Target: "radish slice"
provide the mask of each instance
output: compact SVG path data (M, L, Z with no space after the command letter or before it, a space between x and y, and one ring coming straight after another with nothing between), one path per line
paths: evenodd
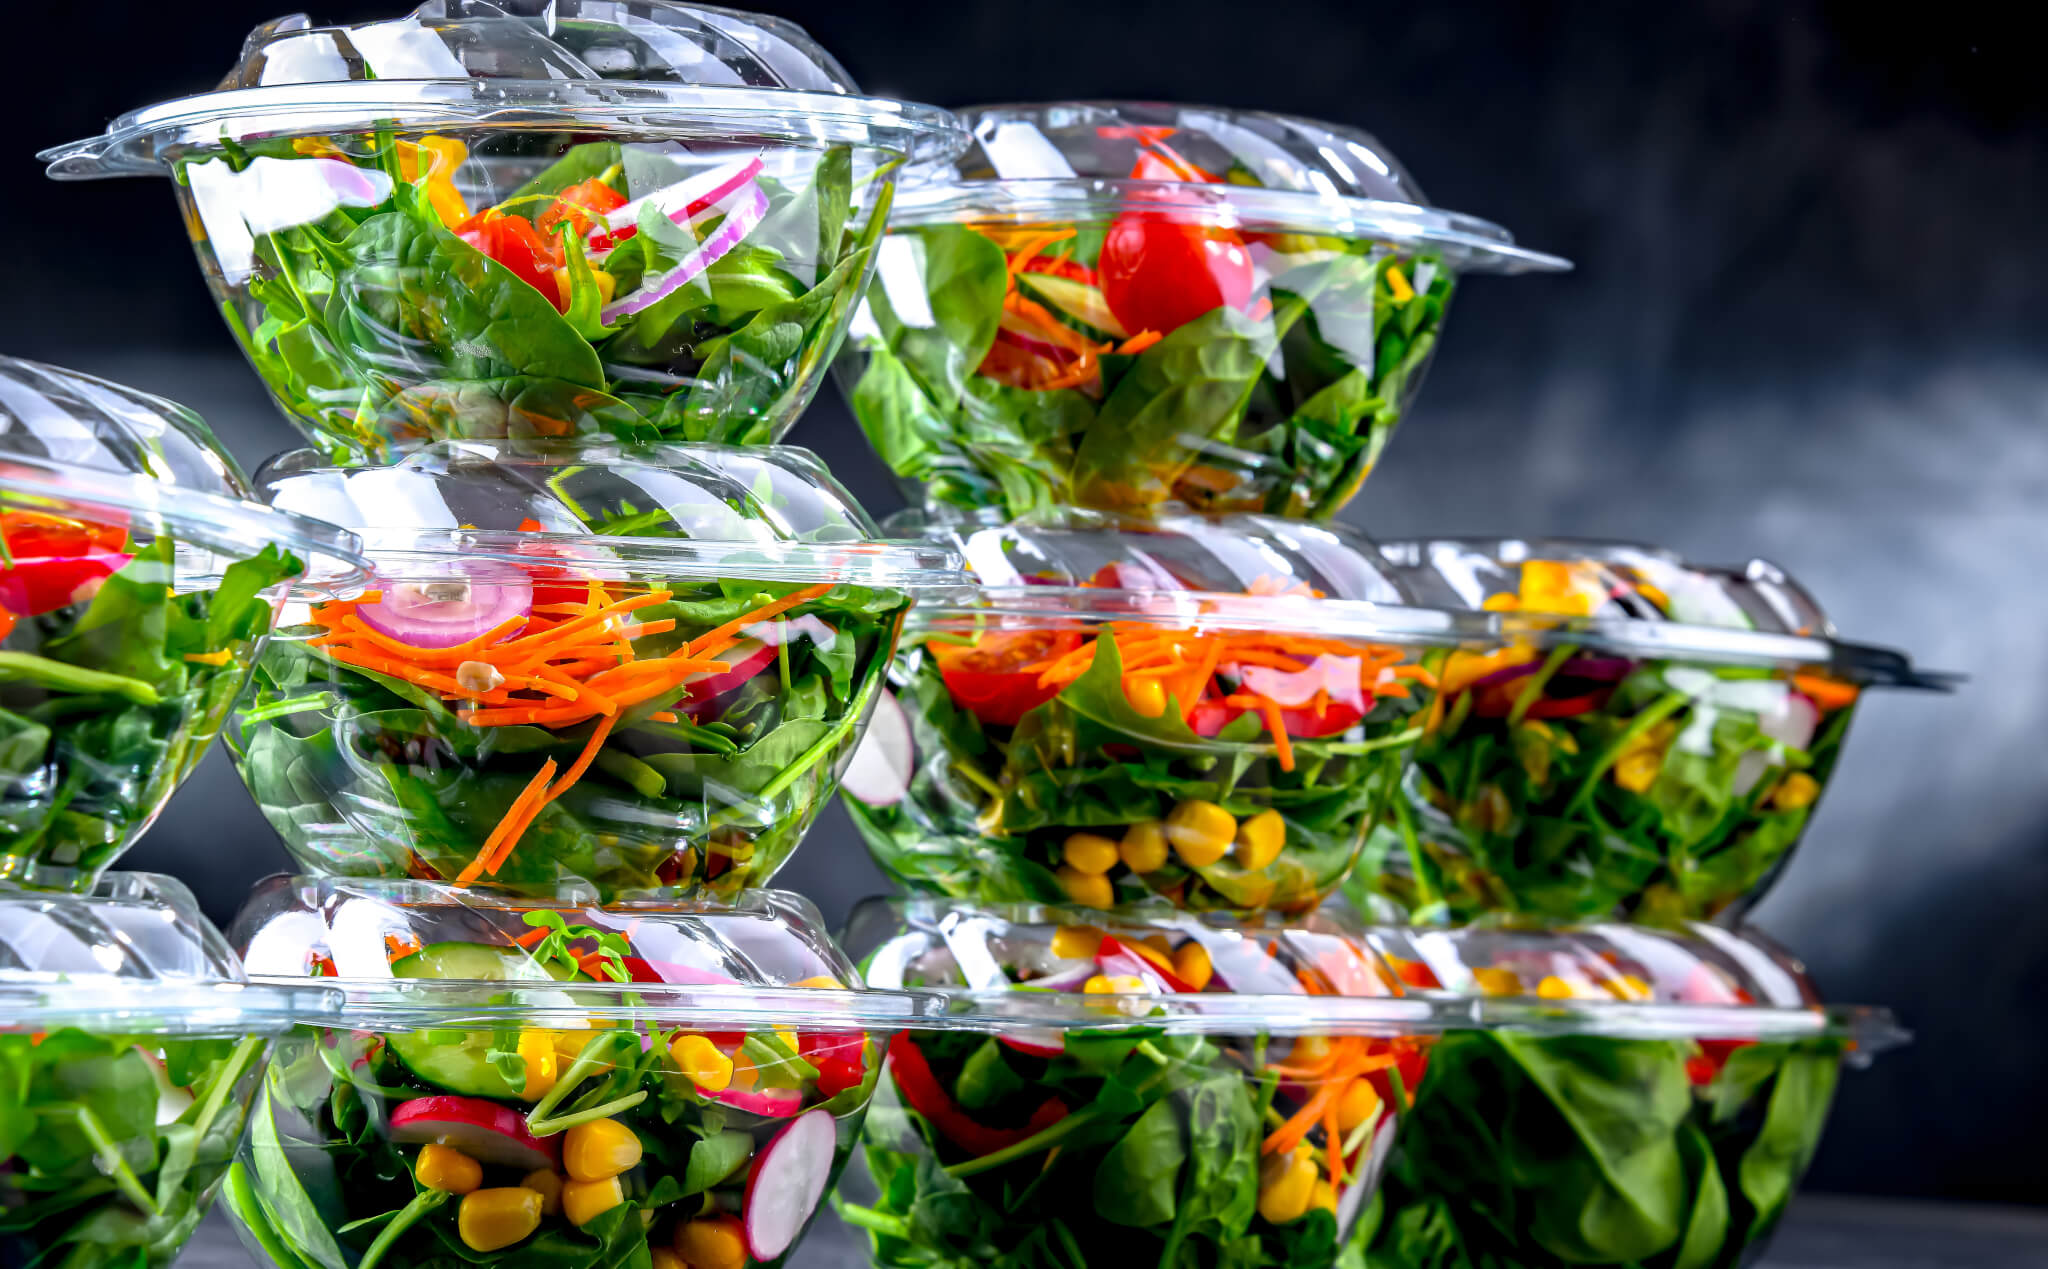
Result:
M841 785L850 796L870 806L892 806L907 795L914 770L915 750L909 719L892 693L882 688L867 730L849 762Z
M711 1096L713 1100L730 1107L767 1118L786 1118L798 1114L802 1105L802 1094L796 1089L772 1089L752 1091L729 1089Z
M399 1105L391 1114L390 1137L395 1144L424 1144L437 1142L449 1145L481 1163L528 1171L557 1167L556 1137L543 1140L531 1135L524 1115L485 1099L451 1095L416 1098Z
M461 644L494 630L507 621L530 613L532 606L532 584L526 574L514 565L488 561L461 561L442 566L442 576L385 584L379 602L361 604L355 612L367 624L385 635L417 647L444 648Z
M1064 1055L1063 1038L1056 1031L1024 1030L999 1036L1000 1042L1018 1052L1037 1057L1055 1058Z
M155 1118L156 1125L160 1127L176 1122L195 1102L190 1090L172 1084L163 1061L154 1053L138 1045L136 1049L146 1062L158 1094Z
M705 672L691 675L682 680L687 689L683 707L694 721L703 723L717 697L742 685L774 663L778 650L757 639L742 639L716 658L731 667L721 672Z
M817 1209L828 1184L837 1147L837 1131L833 1115L818 1108L792 1121L763 1149L749 1179L744 1199L743 1222L749 1254L758 1262L772 1261L787 1253Z
M604 308L599 319L606 325L646 309L693 280L737 246L765 217L769 208L768 198L757 184L750 181L736 203L728 209L719 227L673 269L643 287L632 296Z

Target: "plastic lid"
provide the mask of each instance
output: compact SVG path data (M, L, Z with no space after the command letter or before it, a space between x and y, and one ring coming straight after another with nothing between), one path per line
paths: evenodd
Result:
M666 0L431 0L405 17L350 26L315 27L304 14L278 18L255 29L216 92L151 105L116 118L103 135L45 151L51 175L65 180L152 172L187 148L254 134L463 127L589 133L660 133L677 139L749 137L813 146L846 143L919 159L943 159L964 143L957 121L943 111L910 103L862 97L842 67L799 27L782 19Z
M137 531L168 531L179 540L178 574L181 584L216 577L225 565L274 543L300 557L315 580L344 580L360 574L359 542L334 526L253 502L246 477L200 417L177 403L101 379L30 361L0 356L0 501L11 507L117 522L139 521Z
M601 906L594 892L528 899L425 882L277 876L260 881L230 928L253 977L267 983L318 978L344 992L348 1025L481 1026L508 1019L583 1028L598 1020L636 1021L658 1015L665 1024L715 1030L776 1025L896 1028L936 1007L926 996L864 990L857 970L827 934L817 910L800 894L762 889L743 892L728 903L631 900ZM674 1021L703 1014L699 1023Z
M1567 260L1516 246L1510 232L1484 219L1434 208L1399 161L1374 137L1358 129L1297 117L1203 106L1100 101L980 106L959 111L974 141L958 159L913 173L899 193L893 223L907 225L985 220L1105 220L1124 210L1153 208L1261 230L1390 240L1436 248L1462 268L1503 272L1552 271L1570 268Z
M673 580L712 576L803 582L848 582L902 590L958 586L964 580L953 552L938 543L881 540L876 526L810 452L789 447L666 446L634 448L598 444L556 448L485 442L439 442L412 452L401 462L383 467L336 467L314 450L297 451L267 466L257 476L261 495L279 507L357 528L380 571L455 554L491 556L524 565L543 553L551 564L569 560L587 563L601 575Z
M1919 671L1901 652L1837 640L1833 625L1807 591L1775 565L1757 558L1738 568L1697 565L1658 547L1599 541L1472 538L1383 542L1380 549L1419 604L1476 618L1491 618L1502 631L1545 645L1569 644L1621 656L1777 667L1818 666L1860 684L1947 690L1959 680L1946 673Z
M0 889L0 1032L45 1031L66 1027L125 1034L247 1035L283 1032L299 1020L313 1020L330 1013L339 1002L335 992L319 989L290 989L251 985L227 942L200 913L196 899L183 884L167 876L134 872L106 874L89 895Z
M1821 1007L1801 965L1760 936L1701 925L1671 931L1613 924L1554 930L1358 928L1344 908L1327 908L1292 924L1278 917L1246 923L1185 913L1133 914L1039 905L990 905L921 899L868 899L854 911L844 941L872 986L937 992L947 998L950 1025L1002 1034L1036 1028L1124 1026L1134 1019L1199 1032L1420 1034L1496 1026L1546 1034L1660 1038L1841 1038L1863 1057L1904 1042L1906 1034L1883 1009ZM1205 991L1189 993L1129 947L1152 935L1201 942L1215 971ZM1082 987L1097 975L1141 983L1143 992L1088 994ZM1096 933L1110 936L1091 956L1083 954Z

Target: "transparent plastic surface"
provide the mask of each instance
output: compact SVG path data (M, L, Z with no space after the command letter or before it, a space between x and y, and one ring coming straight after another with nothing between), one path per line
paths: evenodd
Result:
M1129 511L1176 503L1197 510L1327 518L1343 507L1370 473L1419 387L1459 273L1471 268L1560 268L1565 262L1517 248L1498 226L1430 209L1399 164L1366 134L1309 120L1245 112L1137 103L1060 103L967 110L977 144L952 166L930 165L905 187L877 273L836 372L874 449L919 500L1019 514L1054 504Z
M943 157L963 141L951 117L930 108L853 96L843 71L793 24L724 10L592 0L497 4L451 0L392 21L319 29L296 17L258 28L220 91L147 108L116 119L106 135L44 154L59 178L169 171L206 278L236 339L288 418L338 460L376 459L428 439L516 437L771 442L788 429L816 391L870 270L898 170L909 157Z
M1429 706L1431 677L1417 662L1426 650L1402 635L1357 634L1327 609L1365 615L1401 592L1370 543L1343 529L1252 517L1214 521L1189 516L1152 523L1049 513L1014 525L946 530L985 586L969 604L922 603L914 610L868 739L847 777L848 807L878 863L898 881L917 889L993 901L1068 899L1095 906L1146 898L1191 910L1311 909L1338 885L1398 782Z
M257 971L288 969L339 985L350 1001L337 1025L288 1039L260 1098L242 1161L251 1185L235 1213L246 1246L274 1262L428 1264L632 1263L666 1251L692 1264L781 1265L795 1248L849 1154L881 1066L880 1032L903 1025L924 1008L916 997L866 991L802 897L754 892L733 905L521 901L414 883L276 878L260 886L234 929Z
M250 986L221 935L206 923L189 891L171 878L135 873L106 875L89 896L0 890L0 1058L9 1076L0 1086L0 1118L14 1127L0 1141L0 1262L25 1265L82 1257L135 1266L167 1265L209 1209L246 1120L247 1107L274 1035L339 1003L326 990Z
M360 567L351 535L254 503L238 469L198 416L171 402L57 368L0 357L0 734L0 882L82 892L143 833L206 750L251 667L289 580L304 575L332 581Z
M893 1039L864 1139L865 1182L851 1177L838 1203L842 1217L871 1236L875 1264L910 1266L965 1260L984 1246L1003 1248L1021 1262L1062 1263L1071 1246L1091 1261L1109 1247L1132 1263L1331 1264L1371 1197L1395 1140L1396 1108L1424 1076L1428 1006L1402 1000L1370 951L1322 924L1231 926L1173 914L1151 918L1029 906L978 908L936 900L869 901L855 911L845 941L874 986L943 990L973 1029L903 1032Z
M1496 1026L1447 1032L1436 1041L1376 1208L1360 1226L1352 1252L1397 1269L1477 1263L1526 1269L1673 1263L1742 1266L1759 1258L1817 1147L1844 1060L1859 1063L1904 1037L1881 1011L1820 1010L1800 965L1758 937L1697 925L1681 933L1605 925L1578 930L1373 930L1367 938L1410 984L1481 998ZM1803 1017L1818 1024L1804 1036L1786 1024Z
M1419 602L1531 623L1497 643L1452 651L1436 664L1441 696L1391 818L1380 826L1346 888L1361 908L1411 920L1467 921L1491 914L1521 914L1553 920L1718 918L1733 925L1759 900L1797 845L1834 768L1862 690L1870 684L1940 685L1938 676L1915 676L1897 655L1836 643L1825 615L1803 589L1765 561L1730 570L1693 566L1667 552L1612 543L1445 540L1386 544L1383 549ZM1810 647L1805 659L1741 653L1781 643Z
M947 559L943 551L860 543L690 541L522 532L389 529L374 536L375 589L291 610L265 652L230 745L243 779L296 860L315 873L442 880L544 896L587 885L604 900L669 887L729 898L773 876L830 796L879 695L917 573L891 561Z

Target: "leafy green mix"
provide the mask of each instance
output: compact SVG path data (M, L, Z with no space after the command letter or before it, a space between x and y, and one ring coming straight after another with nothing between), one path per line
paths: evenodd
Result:
M0 1261L27 1269L138 1269L169 1264L205 1215L247 1120L249 1096L267 1041L261 1038L230 1039L102 1035L67 1027L44 1034L0 1034L0 1205Z
M1814 1152L1833 1094L1841 1057L1837 1042L1714 1044L1593 1037L1542 1038L1503 1032L1452 1032L1434 1045L1429 1070L1404 1124L1395 1164L1341 1261L1347 1269L1561 1269L1565 1266L1657 1266L1661 1269L1734 1269L1751 1261L1778 1221Z
M1669 922L1741 913L1776 873L1801 835L1840 752L1854 703L1819 710L1777 671L1653 661L1631 663L1620 680L1581 678L1578 650L1563 646L1526 676L1493 686L1473 684L1452 658L1441 723L1422 739L1391 823L1378 826L1345 890L1363 912L1393 906L1410 920L1461 922L1504 911L1561 920L1628 918ZM1730 689L1783 697L1818 720L1809 740L1798 748L1764 731L1763 712L1716 700Z
M177 589L174 539L162 533L143 545L128 541L119 569L94 575L89 598L28 613L6 613L7 631L0 652L0 876L44 887L89 891L102 871L141 834L200 760L242 688L255 652L271 626L273 588L302 569L295 557L272 546L228 566L212 589ZM17 593L44 585L29 574L72 564L59 558L10 559L0 567L0 581Z
M1138 511L1172 499L1203 511L1254 511L1323 518L1342 508L1369 474L1419 383L1455 279L1434 257L1402 257L1373 242L1252 234L1249 249L1270 276L1248 307L1215 306L1146 346L1096 324L1113 322L1096 274L1108 226L1082 224L1053 255L1035 257L1016 270L994 238L1027 238L1030 227L933 226L901 231L920 266L929 324L910 324L895 310L888 285L873 285L866 298L873 329L861 329L843 358L853 411L882 460L930 501L971 508L997 506L1013 516L1059 504ZM1022 312L1103 344L1068 386L1020 387L989 358ZM1061 333L1038 329L1024 346L1042 350Z
M896 687L920 755L906 793L891 805L872 805L849 796L848 809L880 867L911 888L988 902L1089 900L1070 891L1060 872L1075 833L1128 840L1133 826L1166 824L1178 809L1202 802L1220 808L1237 827L1270 810L1284 825L1283 843L1270 863L1252 867L1242 846L1207 860L1172 846L1155 867L1141 871L1128 853L1111 871L1117 895L1127 900L1160 894L1189 909L1306 910L1333 891L1355 859L1369 827L1392 799L1420 729L1421 699L1380 695L1357 724L1331 736L1290 740L1291 770L1284 768L1257 712L1243 712L1209 736L1195 732L1174 708L1148 718L1127 697L1116 636L1099 637L1086 672L1008 724L956 698L933 651L946 637L934 635L898 654Z
M706 698L684 682L618 712L582 777L541 809L491 880L522 891L549 894L577 879L596 885L607 900L638 889L696 886L722 897L765 882L784 862L835 789L840 762L859 739L906 604L901 592L842 585L824 588L760 625L774 640L745 660L730 654L751 676ZM301 864L327 875L455 879L462 875L549 759L566 772L592 742L597 719L567 725L477 726L443 692L386 673L343 663L311 640L325 629L302 625L270 642L230 741L238 768L266 817ZM738 622L799 587L727 579L673 584L671 597L631 613L639 627L674 622L673 630L638 636L632 646L643 660L679 651L690 640Z
M390 193L374 206L338 206L316 221L256 235L254 275L244 284L215 279L229 326L279 403L313 440L343 462L386 455L393 445L430 439L602 435L630 442L699 441L758 444L778 438L810 399L850 315L888 211L887 168L870 178L884 186L856 219L852 153L843 145L819 153L802 187L761 176L767 215L702 273L644 309L606 319L608 301L657 284L719 229L720 216L687 228L650 206L631 235L612 245L585 212L550 224L560 194L593 182L609 190L606 207L673 185L691 173L658 147L595 141L572 145L502 202L473 216L452 181L457 171L488 186L492 169L548 154L563 138L527 133L489 133L490 155L470 159L462 142L436 135L410 140L375 134L233 144L200 162L350 164L388 179ZM544 255L522 259L476 228L491 216L515 217ZM260 222L285 209L266 205L246 209ZM188 158L178 178L196 189Z

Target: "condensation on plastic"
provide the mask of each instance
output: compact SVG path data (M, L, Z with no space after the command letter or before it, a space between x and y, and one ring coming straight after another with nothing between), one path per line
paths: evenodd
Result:
M907 179L892 222L900 226L987 221L1106 221L1121 211L1154 208L1208 223L1279 232L1379 239L1439 249L1458 269L1511 272L1569 269L1567 260L1516 246L1509 232L1488 220L1434 208L1397 158L1374 137L1355 128L1297 117L1203 106L1098 101L978 106L959 111L974 141L952 164L933 163ZM1189 162L1223 178L1215 184L1129 179L1141 138L1163 137Z
M432 0L404 17L344 27L315 27L304 14L277 19L255 28L215 92L156 104L118 117L101 136L50 149L41 156L62 180L149 173L194 147L265 133L305 134L387 127L407 130L468 128L756 139L814 146L842 143L922 159L943 159L965 143L952 117L926 106L860 96L845 70L797 25L774 17L662 0L631 4L614 0Z
M531 899L425 882L274 876L258 884L229 928L256 982L305 982L315 970L347 998L341 1025L372 1028L488 1027L509 1022L580 1029L597 1020L633 1022L656 1018L663 1027L718 1031L757 1027L895 1030L937 1013L939 1002L929 994L869 990L808 899L792 892L752 890L725 904L649 899L600 904L595 890ZM539 962L527 959L528 974L503 981L398 978L392 972L393 949L455 943L490 945L516 961L526 954L518 939L534 934L526 915L552 912L565 923L625 938L645 981L560 983Z
M340 995L316 986L287 987L252 984L225 939L203 916L190 890L172 877L136 872L106 873L89 894L0 889L0 1032L47 1031L67 1027L122 1034L239 1036L280 1033L300 1021L315 1022L332 1014Z

